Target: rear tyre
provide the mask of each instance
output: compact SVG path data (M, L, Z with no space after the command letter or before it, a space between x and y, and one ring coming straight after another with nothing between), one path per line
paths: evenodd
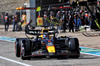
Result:
M78 39L76 38L70 38L69 43L69 51L71 51L71 56L69 57L75 58L79 58L80 56L79 43Z
M20 41L21 43L21 39L19 38L17 38L15 42L15 51L16 57L20 57L20 55L21 45Z

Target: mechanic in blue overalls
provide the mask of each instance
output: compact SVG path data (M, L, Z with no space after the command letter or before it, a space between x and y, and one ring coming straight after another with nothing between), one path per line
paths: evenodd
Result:
M75 28L75 31L79 31L79 26L81 26L81 20L79 16L78 15L77 13L74 18L75 26L76 30Z
M48 27L46 26L49 26L49 24L47 20L46 21L47 16L47 12L45 10L44 13L44 24L43 22L44 26Z
M89 25L89 15L88 11L85 11L84 18L85 16L85 21L86 25Z
M58 11L56 15L57 21L58 25L57 23L57 29L60 29L59 25L60 23L58 20L60 20L60 11Z
M18 23L20 20L17 15L16 13L14 16L13 28L13 31L17 31L18 25Z
M50 20L51 20L50 24L50 28L54 29L54 17L53 19L54 15L53 11L51 11L50 14Z
M13 15L12 19L13 17L13 30L11 31L15 31L15 17L14 19L15 15Z
M62 24L63 32L66 32L66 29L67 17L65 14L65 11L62 11L63 15L63 20Z
M9 25L9 17L7 12L6 15L4 18L5 27L5 31L8 31Z

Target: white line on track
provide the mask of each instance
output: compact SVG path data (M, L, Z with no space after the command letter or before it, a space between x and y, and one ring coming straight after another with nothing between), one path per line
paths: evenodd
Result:
M15 63L25 66L31 66L31 65L20 62L7 58L0 56L1 59L9 61Z

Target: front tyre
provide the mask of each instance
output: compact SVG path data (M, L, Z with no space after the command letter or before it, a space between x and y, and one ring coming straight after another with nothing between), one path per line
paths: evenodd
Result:
M69 51L71 51L71 56L69 57L75 58L79 58L80 56L79 43L78 39L76 38L70 38L69 43Z
M22 48L25 48L21 50L21 59L23 60L27 60L31 58L29 57L25 57L31 55L31 40L30 40L24 39L26 40L22 40Z

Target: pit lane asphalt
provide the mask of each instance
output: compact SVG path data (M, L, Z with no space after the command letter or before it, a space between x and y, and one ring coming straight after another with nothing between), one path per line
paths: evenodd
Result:
M49 59L43 58L33 58L30 60L21 60L21 59L16 57L15 54L14 46L14 42L1 41L0 39L0 66L24 66L22 65L26 66L24 65L29 66L27 65L36 66L99 66L100 64L100 60L99 62L100 58L99 56L95 56L91 55L81 54L80 58L78 59L71 58L65 59L61 59L53 58ZM11 60L13 61L8 61ZM1 58L2 57L4 58ZM10 60L7 60L8 59ZM19 63L16 63L17 62Z

